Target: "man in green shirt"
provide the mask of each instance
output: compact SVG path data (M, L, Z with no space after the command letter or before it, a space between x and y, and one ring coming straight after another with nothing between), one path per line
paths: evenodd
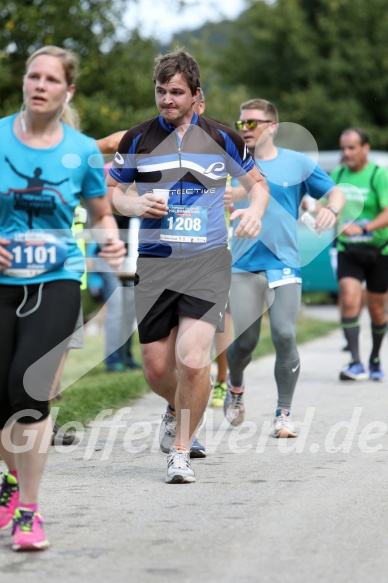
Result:
M362 283L366 281L367 305L371 319L372 339L372 351L369 359L369 378L373 380L382 380L384 376L380 365L379 354L384 335L387 330L387 318L385 308L386 295L388 288L388 175L386 170L367 160L370 147L368 135L361 129L352 127L344 130L340 137L340 146L343 158L343 165L333 170L332 177L337 184L341 183L341 190L345 193L346 203L339 220L337 241L338 257L338 270L337 274L339 282L341 322L351 353L351 362L340 374L340 380L362 380L368 378L366 371L361 361L359 351L359 316L362 305Z

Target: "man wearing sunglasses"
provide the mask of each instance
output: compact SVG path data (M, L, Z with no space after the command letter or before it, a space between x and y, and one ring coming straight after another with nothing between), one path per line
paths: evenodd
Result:
M271 199L266 211L266 219L259 237L245 245L233 236L231 244L233 270L230 296L231 310L235 333L235 339L227 351L229 369L228 390L224 405L224 411L227 419L233 426L242 423L245 413L243 399L244 384L243 373L260 338L261 318L267 304L269 308L271 334L276 353L275 370L278 398L272 433L274 437L297 437L290 416L291 404L300 369L299 357L296 345L296 326L301 298L301 278L297 234L297 222L300 203L306 192L316 199L327 197L328 206L322 206L316 216L316 227L327 230L333 227L344 204L343 194L328 175L308 155L275 146L274 141L278 126L278 115L275 105L259 98L242 103L240 110L240 119L234 124L241 134L249 150L264 173L270 188ZM248 202L241 186L235 179L229 187L235 209L245 208ZM235 220L233 230L238 226Z

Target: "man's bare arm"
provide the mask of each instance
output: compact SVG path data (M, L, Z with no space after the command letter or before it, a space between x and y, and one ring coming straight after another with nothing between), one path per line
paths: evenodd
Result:
M258 236L261 230L261 220L268 205L270 198L268 185L265 179L260 173L255 166L251 171L238 180L247 193L247 197L250 202L249 208L235 210L230 216L231 221L240 218L240 222L234 232L234 236L252 238Z

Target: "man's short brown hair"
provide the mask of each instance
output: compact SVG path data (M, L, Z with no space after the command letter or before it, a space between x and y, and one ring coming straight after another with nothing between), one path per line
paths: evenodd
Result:
M176 49L176 50L165 55L161 55L156 58L156 64L154 70L153 79L154 83L168 83L173 76L177 74L182 74L185 78L193 96L196 92L198 87L200 87L200 72L199 65L191 55L182 49Z
M240 111L244 109L258 109L263 111L266 117L278 123L279 119L278 112L274 104L266 100L256 98L245 102L240 105Z
M370 140L368 134L362 129L358 127L349 127L342 132L340 137L353 132L357 134L359 137L361 146L365 145L366 144L370 145Z

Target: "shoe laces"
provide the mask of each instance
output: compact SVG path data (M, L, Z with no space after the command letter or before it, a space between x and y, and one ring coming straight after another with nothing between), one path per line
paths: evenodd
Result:
M230 402L228 406L228 411L227 416L229 419L233 419L237 418L241 410L243 405L242 400L243 402L243 393L236 393L229 391L230 397Z
M168 457L167 459L169 468L172 464L173 465L178 468L183 469L190 468L189 456L189 452L181 450L174 450Z
M291 423L290 416L282 412L282 413L275 418L275 421L276 425L289 426L291 426Z
M34 518L36 514L34 511L24 510L18 510L16 511L14 519L12 535L14 533L17 527L19 527L21 531L26 532L31 532L32 530Z
M243 397L243 393L236 393L231 391L230 393L231 397L231 406L234 410L234 408L239 409L242 404Z
M0 506L4 506L4 507L8 506L13 495L18 489L18 485L9 483L6 476L4 476L1 487L0 492Z
M169 434L170 435L175 435L176 431L176 418L167 411L162 415L162 419L165 423L165 433Z
M217 399L223 399L227 389L226 383L216 383L214 387L213 394L213 396Z

